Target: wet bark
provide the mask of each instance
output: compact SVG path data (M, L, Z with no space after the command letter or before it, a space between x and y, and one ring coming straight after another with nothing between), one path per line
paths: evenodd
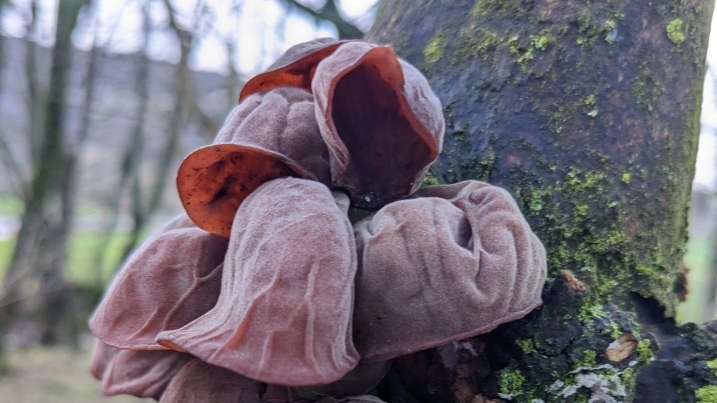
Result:
M717 378L706 362L717 358L713 325L677 327L673 318L683 277L678 273L686 239L687 214L698 139L700 106L712 1L624 0L616 2L525 0L431 1L384 0L368 40L391 44L399 55L423 70L444 106L447 128L443 153L428 175L428 183L445 183L477 178L510 190L548 251L550 278L544 292L545 306L522 320L462 343L407 358L384 383L382 394L394 401L434 401L482 402L504 400L522 402L653 401L695 402L713 392L717 398Z

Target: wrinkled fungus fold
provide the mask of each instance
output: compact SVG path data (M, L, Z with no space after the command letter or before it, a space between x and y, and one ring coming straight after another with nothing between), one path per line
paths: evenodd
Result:
M320 38L292 46L275 62L264 72L250 79L243 87L239 97L239 102L243 102L249 96L259 92L271 90L278 87L297 87L311 92L311 83L318 63L336 50L341 45L348 41L338 41L332 38Z
M356 253L351 225L327 187L317 182L294 178L281 178L265 183L249 196L239 208L234 221L223 273L221 293L216 306L208 313L180 329L161 333L157 339L163 345L188 352L207 362L262 382L291 386L303 386L329 383L338 380L356 366L359 358L351 339Z
M333 186L348 189L353 204L362 208L377 208L411 194L421 185L425 173L441 151L444 132L444 122L441 105L423 76L411 65L398 59L390 48L361 42L351 42L343 45L318 65L312 86L316 102L316 119L329 151Z
M193 359L184 366L169 384L161 398L160 403L193 403L197 402L226 403L264 403L259 397L262 387L260 383L244 377L231 371L208 364L198 359Z
M127 394L143 398L151 398L158 400L172 379L188 361L192 359L192 356L174 351L121 350L97 341L91 365L91 374L102 383L102 395L109 396Z
M361 395L368 392L379 384L391 367L391 360L371 363L360 362L355 368L338 380L328 384L303 387L292 387L289 395L296 399L311 401L318 401L324 397L329 396L333 398L340 398L351 396Z
M425 187L418 191L413 198L389 204L370 217L356 224L355 231L359 256L359 269L356 279L356 295L354 319L354 341L363 361L380 361L487 332L506 322L519 319L541 304L541 294L547 271L545 248L531 230L510 194L502 189L475 180L451 185Z
M328 151L322 140L314 115L313 95L299 88L284 87L251 96L235 108L218 134L214 144L200 148L187 156L180 166L177 176L177 186L180 198L189 217L202 229L225 237L229 236L234 215L242 201L264 182L281 177L294 176L329 183L330 179Z
M89 323L91 331L103 342L114 347L124 349L161 350L166 348L156 343L155 338L160 331L180 328L210 310L216 302L220 291L222 264L228 243L226 239L199 229L183 214L166 225L155 238L148 241L132 256L117 275L90 319Z

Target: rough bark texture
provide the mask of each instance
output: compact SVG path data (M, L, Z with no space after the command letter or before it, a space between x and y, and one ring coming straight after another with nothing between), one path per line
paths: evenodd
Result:
M700 103L712 1L682 0L555 1L551 0L383 0L369 41L392 44L398 54L424 71L443 104L447 125L445 148L427 181L445 183L468 179L484 180L510 190L547 249L551 279L544 292L545 306L522 321L505 326L492 333L440 351L426 352L403 367L397 364L383 394L395 394L399 384L420 401L482 402L500 397L521 402L639 401L644 402L687 401L717 402L716 378L706 362L717 358L712 328L677 327L674 323L678 266L684 252L690 192L698 140Z

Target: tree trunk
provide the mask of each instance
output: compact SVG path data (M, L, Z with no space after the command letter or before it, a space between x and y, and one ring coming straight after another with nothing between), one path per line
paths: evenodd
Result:
M67 146L63 134L65 96L72 53L71 34L80 11L86 0L60 1L59 7L48 95L46 100L37 157L32 159L34 172L30 185L16 245L6 277L5 305L36 298L24 314L37 314L43 324L42 341L47 344L53 344L59 341L59 324L71 324L74 320L67 320L69 309L69 299L63 273L66 256L70 214L69 195L71 189L72 161L77 150ZM28 278L37 285L29 287L33 294L28 294L26 286Z
M684 251L691 184L693 178L699 128L699 115L712 1L624 0L616 2L529 0L427 1L383 0L369 41L392 44L397 54L423 70L443 104L447 127L443 152L429 174L429 181L445 183L477 178L510 190L548 251L550 278L544 293L545 306L527 318L461 344L403 359L384 386L397 402L401 386L419 401L483 402L501 398L519 402L697 401L695 397L717 392L717 376L705 365L717 356L713 327L676 326L673 319L681 279L677 270Z

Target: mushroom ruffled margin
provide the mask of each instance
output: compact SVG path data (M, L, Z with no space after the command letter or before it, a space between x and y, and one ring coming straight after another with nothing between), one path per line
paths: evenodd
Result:
M134 254L115 278L89 322L98 340L91 371L101 381L104 395L126 393L167 402L236 401L250 402L382 401L368 394L388 372L393 358L487 332L501 324L521 318L541 304L540 296L547 273L545 251L507 191L478 181L420 188L424 175L441 151L444 128L441 104L417 69L396 57L391 48L358 41L340 41L324 38L292 47L265 72L250 80L212 145L195 150L182 162L177 177L178 193L187 213L173 220ZM355 218L357 209L364 211L362 220Z

